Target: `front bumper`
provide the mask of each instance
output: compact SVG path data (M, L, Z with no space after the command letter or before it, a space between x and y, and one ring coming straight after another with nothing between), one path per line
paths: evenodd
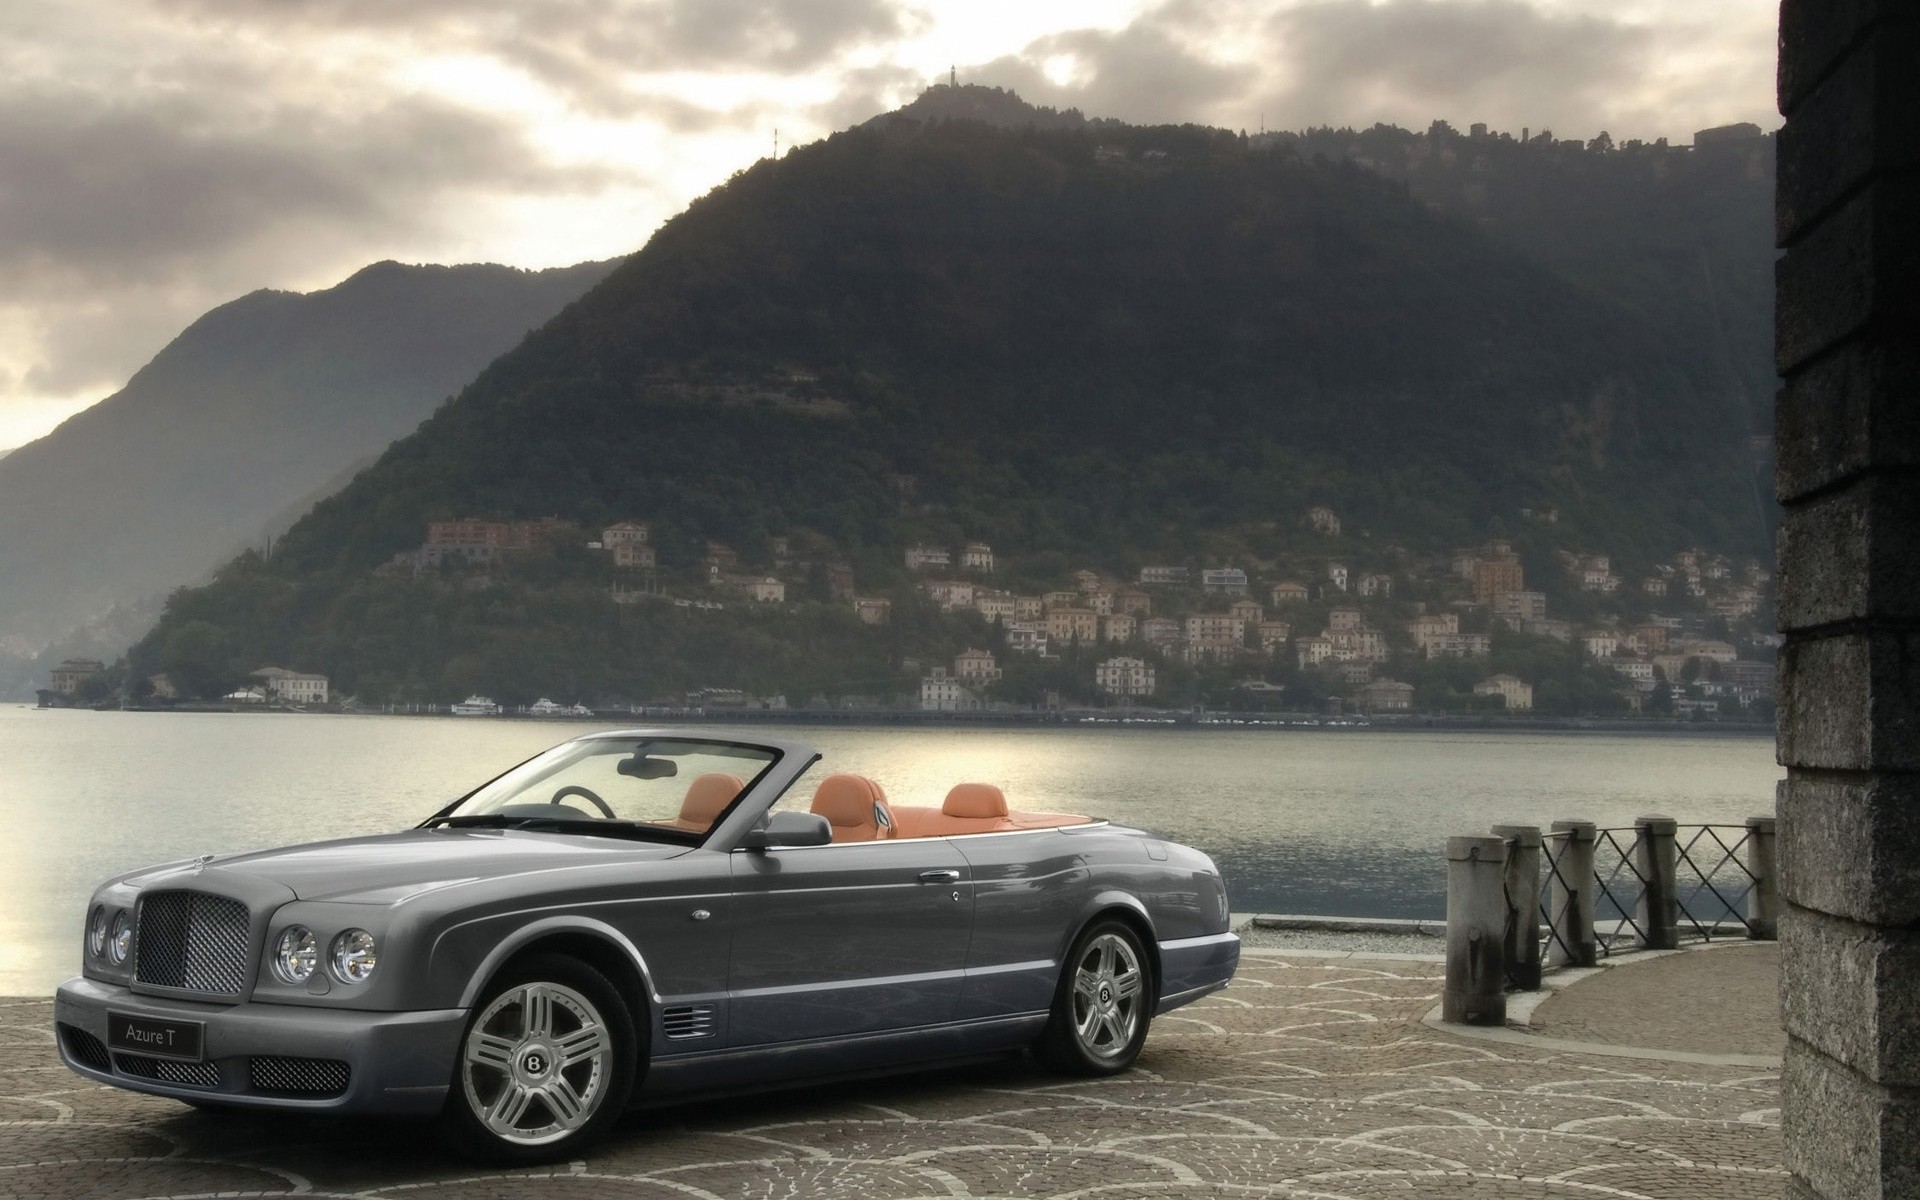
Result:
M97 1082L193 1102L303 1111L431 1115L441 1109L450 1083L467 1012L461 1009L401 1012L367 1012L257 1003L224 1006L142 996L124 987L77 976L60 985L55 996L56 1039L62 1060L79 1075ZM198 1021L206 1027L202 1063L180 1066L147 1056L105 1050L108 1009L132 1015Z

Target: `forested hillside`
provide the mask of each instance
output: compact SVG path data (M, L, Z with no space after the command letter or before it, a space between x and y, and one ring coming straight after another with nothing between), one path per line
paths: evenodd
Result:
M1433 552L1518 522L1521 509L1556 513L1556 538L1643 564L1695 543L1741 555L1760 552L1747 422L1729 414L1725 366L1621 291L1593 286L1362 166L1201 128L1004 129L977 122L901 120L840 134L747 170L693 205L581 301L488 368L467 390L289 532L271 558L236 561L213 586L177 596L134 664L216 682L272 660L330 673L343 690L436 697L470 688L635 697L704 684L846 691L971 632L912 617L906 592L886 630L863 629L818 581L765 621L610 603L604 562L566 540L481 578L391 569L434 518L560 518L588 537L613 520L647 520L667 578L693 579L708 542L727 543L748 566L773 564L777 537L805 547L814 564L851 563L865 591L902 587L901 549L924 538L990 540L1010 577L1035 581L1080 564L1125 575L1149 560L1182 559L1328 502L1373 543Z

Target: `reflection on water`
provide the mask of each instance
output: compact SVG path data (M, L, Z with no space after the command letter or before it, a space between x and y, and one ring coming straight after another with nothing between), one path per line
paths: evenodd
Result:
M1572 816L1617 825L1654 811L1693 821L1730 821L1771 811L1776 768L1770 739L1522 733L1306 732L1096 729L781 728L781 734L815 742L827 756L820 768L870 774L898 804L938 805L950 784L968 779L998 784L1016 807L1081 811L1151 828L1212 853L1226 874L1235 909L1243 911L1440 916L1444 907L1443 839L1499 823L1539 823ZM598 726L487 719L97 713L0 708L0 874L12 884L0 913L0 994L44 992L75 969L85 900L94 884L110 874L160 860L404 828L503 769L562 739Z

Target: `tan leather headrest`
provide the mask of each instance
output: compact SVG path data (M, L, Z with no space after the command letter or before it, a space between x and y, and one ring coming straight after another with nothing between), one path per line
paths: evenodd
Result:
M690 783L680 809L679 820L703 827L709 826L739 794L745 785L737 776L723 773L706 773L697 777Z
M946 816L973 818L1002 818L1007 816L1009 809L1002 789L992 785L980 783L962 783L952 788L946 797L941 811Z
M834 828L834 841L859 840L850 835L862 830L871 830L870 837L890 837L893 833L893 823L884 792L876 783L866 777L849 774L835 774L827 777L818 785L810 806L811 811L826 818Z

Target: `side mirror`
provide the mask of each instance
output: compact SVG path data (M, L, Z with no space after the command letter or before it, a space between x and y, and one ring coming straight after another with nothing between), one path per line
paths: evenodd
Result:
M825 817L809 812L782 811L768 814L759 826L748 831L739 843L741 849L760 850L778 847L801 847L827 845L832 841L831 826Z

